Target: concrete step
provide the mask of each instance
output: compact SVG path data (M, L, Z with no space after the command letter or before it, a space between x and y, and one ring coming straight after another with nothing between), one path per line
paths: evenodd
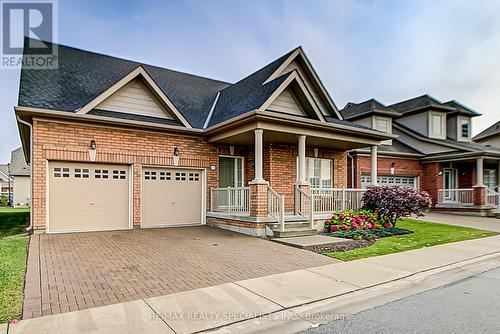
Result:
M285 229L285 231L273 230L273 238L286 238L291 237L308 236L317 234L318 231L315 229L311 229L307 227L308 228L297 228Z

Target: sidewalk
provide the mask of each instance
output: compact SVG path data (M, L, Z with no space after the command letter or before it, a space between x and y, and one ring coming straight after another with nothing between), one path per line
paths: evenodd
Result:
M459 226L487 230L491 231L500 232L500 219L484 217L471 216L451 214L447 213L435 212L428 212L424 217L415 218L419 220Z
M310 328L365 309L474 275L485 270L500 266L500 236L454 243L400 253L294 271L179 293L79 311L20 321L9 326L9 333L191 333L212 330L221 333L240 333L274 331L282 333L292 333Z

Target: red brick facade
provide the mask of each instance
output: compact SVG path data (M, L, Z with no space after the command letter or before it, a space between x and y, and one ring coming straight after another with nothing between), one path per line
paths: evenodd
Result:
M33 192L33 225L35 229L44 229L46 225L47 183L47 171L48 161L62 161L89 162L88 148L91 140L95 140L97 148L96 163L102 163L131 165L133 169L133 226L139 226L141 219L141 169L142 165L173 166L172 155L175 147L179 147L180 155L179 166L186 167L201 168L206 170L207 208L210 208L210 187L218 187L218 156L231 153L228 145L212 145L201 137L188 135L172 134L156 131L137 130L89 124L78 124L52 121L34 118L33 123L33 160L32 164L34 185ZM296 182L296 165L297 147L293 145L270 143L264 143L264 177L278 193L285 194L287 211L294 211L294 186ZM333 159L333 179L335 187L346 187L347 172L346 153L319 149L319 157ZM254 178L254 158L253 147L235 147L234 155L245 157L245 185ZM307 156L313 156L312 149L307 151ZM215 171L210 170L211 165L217 166Z

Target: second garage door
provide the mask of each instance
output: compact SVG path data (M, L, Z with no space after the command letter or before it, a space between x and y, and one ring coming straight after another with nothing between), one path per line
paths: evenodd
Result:
M397 176L378 176L377 181L380 186L404 186L413 188L417 188L417 177ZM371 184L371 176L361 176L361 188L368 188Z
M143 168L142 209L142 227L157 227L181 225L202 224L202 210L203 176L201 170L195 170L172 168Z

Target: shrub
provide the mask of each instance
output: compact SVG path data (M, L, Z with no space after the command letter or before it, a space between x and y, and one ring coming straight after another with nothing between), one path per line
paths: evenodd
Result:
M3 206L7 206L8 204L8 197L6 195L2 195L0 198L0 205Z
M364 209L377 212L383 223L384 227L389 228L395 226L398 220L403 217L407 217L414 213L417 216L421 216L431 208L432 202L430 195L426 192L408 187L394 186L374 186L367 189L362 198L364 205Z

